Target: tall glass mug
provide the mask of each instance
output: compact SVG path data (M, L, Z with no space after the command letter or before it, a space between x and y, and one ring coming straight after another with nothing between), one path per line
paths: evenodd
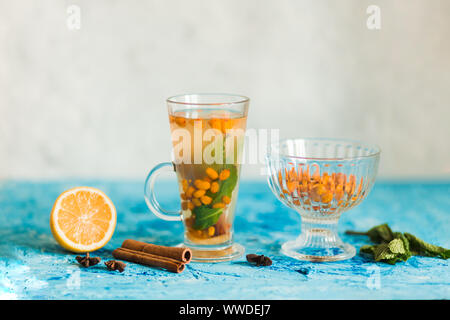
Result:
M233 224L238 191L240 171L249 102L249 98L243 96L223 94L190 94L171 97L167 101L174 157L172 162L161 163L152 169L147 178L145 185L145 199L150 210L161 219L175 221L184 221L184 246L191 248L194 262L216 262L232 260L241 256L244 252L244 247L233 242ZM176 171L181 201L181 211L165 211L157 202L154 192L155 179L162 171Z

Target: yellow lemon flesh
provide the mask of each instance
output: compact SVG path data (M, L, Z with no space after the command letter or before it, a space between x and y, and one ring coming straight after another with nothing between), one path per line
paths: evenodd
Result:
M114 232L116 224L116 210L111 200L100 190L89 187L78 187L66 191L61 194L56 201L51 212L50 223L51 230L56 241L64 248L73 252L89 252L97 250L106 245L111 238Z

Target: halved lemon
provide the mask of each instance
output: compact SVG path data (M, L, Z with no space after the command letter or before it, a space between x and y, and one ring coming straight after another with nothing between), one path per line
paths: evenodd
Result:
M97 250L103 247L111 238L115 229L116 223L116 210L111 200L100 190L89 187L78 187L66 191L61 194L56 201L51 212L50 223L51 230L56 241L64 248L73 252L89 252Z

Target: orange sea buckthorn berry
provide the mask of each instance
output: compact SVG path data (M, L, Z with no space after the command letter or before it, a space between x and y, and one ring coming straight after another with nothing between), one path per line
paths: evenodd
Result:
M221 202L220 202L213 204L213 208L225 208L225 204Z
M195 198L193 200L192 198L192 203L197 207L202 205L201 201L199 199Z
M183 201L181 204L182 210L187 210L188 208L188 202Z
M281 170L279 170L278 173L278 181L281 187L283 184L283 180Z
M290 193L294 192L298 185L298 181L288 181L287 184L286 183L288 189Z
M186 119L182 117L177 117L176 116L175 121L179 126L184 127L186 124Z
M330 191L334 192L335 188L335 184L334 179L331 178L328 180L327 187Z
M203 189L206 190L210 189L211 185L211 183L207 181L204 181L203 184Z
M333 193L329 192L326 192L326 193L322 195L321 200L322 203L330 203L332 201L333 197Z
M310 179L310 170L309 165L307 165L306 170L303 171L303 179L305 179L307 181L311 180Z
M324 185L322 184L317 184L313 186L312 190L315 194L320 196L321 195L326 191L326 189Z
M209 124L213 129L220 130L221 132L222 128L221 121L220 119L212 119L210 121L209 119Z
M355 191L356 186L355 183L352 183L351 190L350 189L350 194L348 195L353 195Z
M230 170L226 169L225 169L221 171L219 177L220 180L225 180L229 178L230 174Z
M188 181L185 179L183 179L182 182L182 188L184 192L186 192L188 188L189 184L188 186Z
M303 170L301 165L299 163L298 168L298 170L297 175L299 180L301 181L303 176Z
M188 199L192 198L193 193L195 192L195 188L191 186L190 186L186 192L186 195Z
M294 181L298 179L297 176L297 174L294 167L293 166L289 172L289 179L290 181Z
M213 193L217 193L219 191L220 187L219 183L215 182L212 182L210 190Z
M229 130L233 128L234 124L232 119L223 119L222 122L222 132L225 133Z
M195 230L196 235L200 237L201 236L203 235L202 230Z
M344 195L344 193L343 186L341 185L337 185L335 189L335 196L336 200L340 200Z
M212 181L212 179L208 177L204 177L203 180L209 183L213 182Z
M352 182L348 182L345 186L345 191L349 196L353 194L355 186L354 185Z
M222 197L222 201L226 204L230 204L231 202L231 198L225 195L225 196Z
M329 181L330 179L330 175L329 177L328 173L324 172L326 173L323 173L322 178L321 180L322 184L326 185Z
M363 185L363 180L362 176L358 187L358 189L357 194L359 195L361 193Z
M320 178L320 166L317 164L312 164L311 167L315 167L314 174L313 172L312 179L315 180L320 180L321 176Z
M303 184L304 180L301 185L299 185L298 189L300 193L306 193L307 191L307 185L305 184Z
M194 186L198 189L202 189L200 187L202 184L202 180L198 179L197 178L194 182Z
M338 173L336 176L336 183L339 184L344 185L346 182L346 175L342 173Z
M205 195L206 191L201 189L198 190L193 193L194 198L200 198Z
M180 194L180 198L183 200L188 200L188 198L185 193L181 193L183 194Z
M196 179L198 180L195 180L194 184L197 189L204 190L208 190L210 187L211 186L209 182L202 180Z
M213 180L215 180L219 177L219 173L218 175L217 171L210 167L209 166L206 170L206 174L209 175L207 176Z
M188 209L190 210L192 210L196 207L195 206L192 202L188 202Z
M212 202L212 198L208 196L205 195L201 197L201 201L203 204L208 205Z
M208 234L209 236L213 236L215 234L215 230L214 226L212 226L208 228Z

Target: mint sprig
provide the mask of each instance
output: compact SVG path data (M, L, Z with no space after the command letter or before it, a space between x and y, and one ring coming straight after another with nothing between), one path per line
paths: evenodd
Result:
M444 259L450 258L450 250L445 248L430 244L409 233L393 232L387 224L382 224L372 228L366 232L346 231L346 234L357 235L367 235L375 245L365 245L360 248L360 253L372 256L375 261L382 262L390 264L394 264L400 261L407 261L411 256L415 255L431 257L438 257Z

